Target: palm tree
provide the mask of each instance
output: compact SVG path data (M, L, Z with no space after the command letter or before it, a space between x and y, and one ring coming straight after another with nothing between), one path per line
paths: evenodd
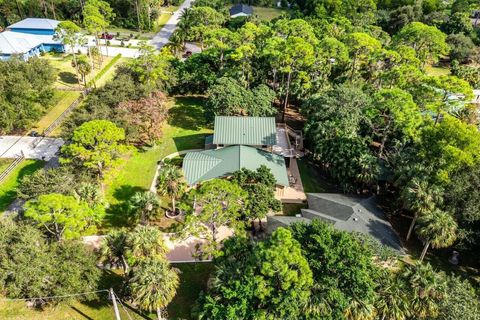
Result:
M399 276L389 273L389 271L385 271L385 275L378 278L380 282L377 298L375 304L375 308L378 319L385 320L405 320L409 315L409 307L408 298L405 294L409 291L406 288L405 283Z
M441 210L437 209L423 216L418 219L419 227L417 231L418 235L423 239L425 244L420 257L420 261L424 261L423 260L430 245L434 248L442 248L447 247L453 244L457 237L456 233L458 226L454 218L448 213Z
M85 89L87 86L87 75L92 71L92 67L88 60L89 59L85 56L79 56L77 60L77 66L78 72L81 76L84 84Z
M172 51L175 56L178 56L179 52L182 52L184 49L185 39L182 34L183 33L177 32L178 30L174 32L170 38L170 40L168 46Z
M368 301L360 300L353 298L350 304L345 311L345 318L348 320L370 320L374 319L375 314L374 313L374 306Z
M104 199L101 191L97 184L93 183L85 182L87 183L81 183L79 187L74 190L74 195L77 199L81 201L85 201L91 207L98 205L104 205Z
M419 216L422 216L434 210L437 205L441 204L442 200L442 190L438 187L430 184L425 180L414 177L401 192L401 197L404 204L407 208L413 212L414 216L407 233L406 240L408 241L412 233L414 227Z
M186 186L185 182L183 180L183 174L180 169L173 164L166 162L160 169L157 185L159 194L168 196L171 198L172 206L172 212L175 213L176 209L176 198L180 196L183 191L185 190Z
M407 266L402 275L408 286L408 291L411 298L410 301L410 306L413 312L412 316L416 318L434 318L438 315L439 303L445 294L446 288L446 278L443 273L438 273L434 271L430 264L424 264L418 263L412 266Z
M124 274L128 274L129 266L126 259L127 243L127 234L122 231L112 231L103 239L100 251L100 255L102 260L110 263L111 264L117 264L120 262L122 265Z
M53 38L56 40L60 40L64 45L68 45L70 47L73 58L72 63L75 69L79 86L81 87L77 58L75 50L76 47L84 42L84 37L80 34L81 28L73 22L69 21L61 21L55 30L55 34Z
M150 226L146 226L138 225L129 235L127 240L128 252L128 256L132 264L142 261L150 257L164 257L167 251L162 232L155 227Z
M129 287L133 302L143 309L151 312L156 311L158 320L162 320L162 311L172 300L175 297L179 282L178 270L172 269L166 259L154 259L150 258L136 265L132 271L132 276L129 281Z
M160 201L157 196L157 195L149 191L142 192L137 192L132 196L128 202L128 206L130 210L135 213L140 215L140 223L144 225L147 224L148 220L152 218L152 216L155 212L160 206Z

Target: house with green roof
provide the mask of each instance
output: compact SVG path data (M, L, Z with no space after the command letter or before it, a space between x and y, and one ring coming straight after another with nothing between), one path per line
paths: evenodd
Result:
M277 143L277 128L274 117L238 117L216 116L214 126L214 134L206 139L206 150L198 152L188 152L183 159L183 170L188 184L192 186L203 181L230 176L234 172L243 168L255 170L263 165L269 168L277 180L277 192L289 187L289 179L285 159L282 154L274 153L274 147Z
M263 148L271 147L277 144L277 136L275 117L249 117L227 116L216 116L215 118L213 139L212 143L218 146L239 145L245 145Z
M194 185L202 181L229 176L234 172L244 168L251 170L255 170L264 165L270 169L280 187L287 187L289 183L285 163L283 157L257 148L241 145L235 145L213 150L207 150L199 152L190 152L185 155L183 162L183 170L187 181L189 185Z

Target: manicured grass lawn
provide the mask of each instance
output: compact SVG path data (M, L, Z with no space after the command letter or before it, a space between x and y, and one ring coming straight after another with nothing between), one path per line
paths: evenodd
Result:
M54 102L55 100L53 107L49 109L47 113L40 119L33 129L41 133L59 117L75 100L79 97L81 93L77 91L65 91L55 90Z
M173 15L166 12L173 12L177 11L179 7L177 6L170 6L168 7L162 7L161 9L162 13L160 15L157 19L155 26L155 32L159 32L162 27L167 24L168 21L172 16Z
M129 29L118 27L112 26L107 29L107 32L116 36L118 31L120 33L120 37L133 35L134 37L131 39L138 40L148 40L152 38L156 34L153 32L139 32L135 29Z
M450 69L449 68L441 67L430 66L426 66L425 70L427 75L432 76L450 75L451 73Z
M113 305L107 299L106 294L100 293L100 299L88 302L76 302L60 304L59 306L42 311L27 308L24 302L12 301L7 302L0 300L0 319L11 320L32 320L36 319L49 320L115 320ZM208 279L213 269L212 263L198 263L192 264L175 264L174 267L180 269L180 284L177 290L177 295L167 308L168 314L168 319L191 319L191 311L201 291L206 289ZM122 319L130 319L135 320L148 319L155 320L157 315L152 314L146 314L129 306L126 302L122 302L126 309L119 305L120 315ZM110 279L109 285L113 285L115 292L120 293L121 278L117 276L114 278Z
M315 165L304 158L305 159L298 159L297 162L299 169L305 193L337 192L335 187L321 176L319 170Z
M167 308L169 319L191 319L191 311L198 298L201 291L205 291L207 287L207 283L211 273L213 272L214 267L212 263L184 263L182 264L175 264L174 267L179 269L181 273L180 276L180 285L177 291L177 295L169 305Z
M100 79L99 78L96 82L97 87L100 87L104 85L114 77L116 69L117 66L126 62L131 59L129 58L122 57L103 74Z
M58 74L56 85L57 88L61 88L78 89L78 82L75 69L72 65L73 58L71 54L47 54L41 58L47 59L53 67L57 70ZM94 69L87 77L87 81L94 77L101 69ZM113 57L104 57L104 60L102 64L102 68L107 65L109 61L113 59Z
M205 135L212 132L206 125L203 108L204 99L196 97L180 97L172 99L169 119L164 126L162 140L157 146L138 151L132 155L121 165L110 172L107 176L104 183L106 197L110 204L104 227L104 228L125 226L128 221L127 219L125 203L135 192L149 189L153 179L157 165L157 162L166 156L175 152L188 149L203 148Z
M0 173L4 171L10 164L11 163L13 162L13 159L6 159L2 158L1 160L0 158Z
M260 7L254 6L253 9L254 15L258 16L261 20L265 20L269 21L279 16L284 12L287 12L283 9L267 7Z
M16 199L16 189L18 186L21 179L25 176L31 174L45 165L45 161L33 160L25 160L20 163L0 185L0 213L7 209L10 204Z

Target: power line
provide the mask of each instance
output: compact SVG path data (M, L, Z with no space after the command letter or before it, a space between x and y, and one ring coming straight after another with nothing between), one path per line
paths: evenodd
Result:
M94 291L79 293L72 294L53 296L40 297L22 298L0 298L0 300L5 301L19 301L38 300L52 299L63 298L72 297L85 295L103 292L109 292L109 290L107 289L104 289L100 290Z

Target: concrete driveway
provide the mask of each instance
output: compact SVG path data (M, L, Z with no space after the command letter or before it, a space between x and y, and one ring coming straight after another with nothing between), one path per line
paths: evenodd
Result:
M150 43L159 50L167 44L169 40L176 28L184 9L186 8L190 8L192 4L195 0L185 0L178 10L174 13L165 26L161 29L159 33L156 34L152 40L150 40Z
M41 138L21 136L0 136L0 158L13 158L20 157L23 151L25 158L43 160L47 161L51 159L64 143L63 139L51 138L44 138L34 147L33 143Z

